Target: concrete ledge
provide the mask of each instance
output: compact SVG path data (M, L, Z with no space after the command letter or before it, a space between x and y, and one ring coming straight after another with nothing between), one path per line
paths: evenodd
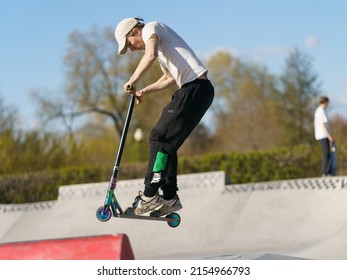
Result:
M0 214L5 214L16 213L33 211L49 209L52 209L56 203L56 201L47 201L43 202L26 203L20 204L0 204Z
M212 186L224 188L225 184L226 178L225 172L221 171L215 172L209 172L192 174L180 175L177 177L178 185L179 189L196 188L206 188ZM58 200L77 199L81 199L92 196L97 196L105 194L108 186L108 182L100 182L102 183L79 184L75 185L61 186L59 190ZM117 184L117 193L132 195L136 194L137 190L143 190L144 186L143 179L135 179L131 180L120 180Z
M225 190L229 192L234 192L236 193L241 192L260 191L283 190L306 189L318 190L329 189L342 189L347 190L347 176L338 176L336 177L332 177L312 178L291 180L275 181L256 183L235 184L231 185L226 185Z

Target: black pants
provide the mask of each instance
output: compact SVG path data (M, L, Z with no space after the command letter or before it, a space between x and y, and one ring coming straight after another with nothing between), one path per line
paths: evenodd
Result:
M144 194L149 197L154 196L160 187L163 191L164 199L168 200L173 198L178 190L177 185L177 151L198 124L212 103L214 96L214 89L210 81L197 79L184 85L175 92L170 103L164 108L158 121L152 130L149 137L150 150L150 154L145 181L145 189ZM154 170L158 154L165 156L165 161L162 170ZM153 176L156 171L160 176L160 181L153 182Z
M330 144L328 138L324 138L324 139L319 140L321 144L322 154L322 169L323 175L334 175L332 171L332 160L331 149Z

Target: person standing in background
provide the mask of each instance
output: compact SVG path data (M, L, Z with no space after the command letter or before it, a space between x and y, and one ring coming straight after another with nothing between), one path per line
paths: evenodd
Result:
M322 150L322 176L336 175L333 169L332 154L332 149L334 146L334 141L331 130L328 118L326 114L326 109L329 104L329 98L325 96L321 96L319 101L319 105L315 111L314 118L314 123L315 139L320 142Z

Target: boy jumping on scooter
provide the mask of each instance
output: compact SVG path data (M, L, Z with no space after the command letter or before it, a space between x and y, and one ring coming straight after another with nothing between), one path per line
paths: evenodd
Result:
M125 211L126 214L141 215L152 210L150 216L161 216L181 209L182 205L177 194L177 151L200 121L213 101L214 95L214 88L207 76L208 71L185 41L167 25L155 21L144 24L142 18L126 18L117 25L115 32L115 36L118 43L118 54L124 55L128 48L132 51L144 50L145 52L130 80L123 85L125 91L136 96L136 101L138 105L147 94L163 90L176 84L179 88L173 95L170 103L164 108L158 121L153 128L149 136L150 154L145 182L144 192L137 196L132 206ZM148 70L157 58L164 73L157 81L141 89L137 89L137 82ZM163 191L163 196L159 195L159 189Z

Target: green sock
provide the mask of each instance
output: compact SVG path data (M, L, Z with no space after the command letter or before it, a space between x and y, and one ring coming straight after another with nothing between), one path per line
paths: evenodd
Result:
M158 151L154 165L153 170L153 172L159 172L165 170L167 160L168 156L168 155L159 151Z

